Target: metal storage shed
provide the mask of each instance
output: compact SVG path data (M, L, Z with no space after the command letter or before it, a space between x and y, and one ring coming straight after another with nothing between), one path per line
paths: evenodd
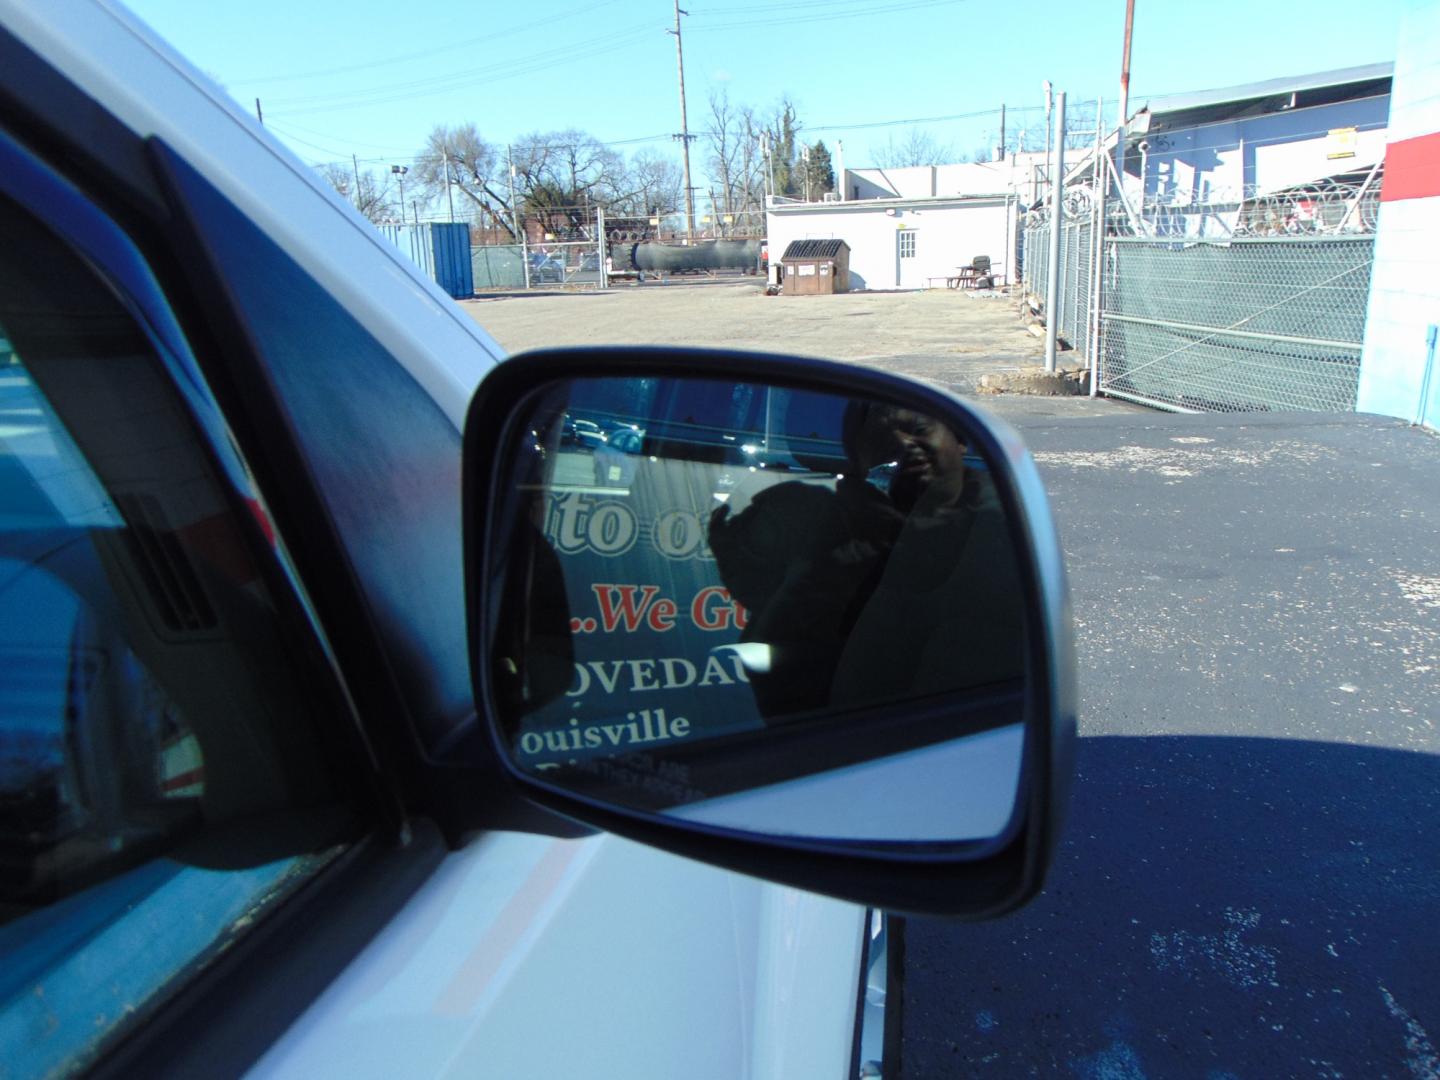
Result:
M475 295L470 243L470 226L464 223L426 223L419 225L381 226L380 230L389 241L405 253L452 298L463 299Z
M789 295L824 294L846 292L849 288L849 246L845 241L837 239L796 240L787 245L781 260L784 293Z

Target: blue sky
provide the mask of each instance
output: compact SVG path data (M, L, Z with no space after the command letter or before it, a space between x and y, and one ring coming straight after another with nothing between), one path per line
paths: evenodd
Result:
M679 129L672 0L556 0L532 4L412 0L131 0L130 7L249 108L260 97L267 122L306 162L359 159L372 167L409 162L435 124L474 121L489 140L503 144L533 131L579 128L628 152L646 145L676 150L669 134ZM1043 128L1043 80L1049 79L1075 102L1117 97L1125 4L1123 0L788 0L684 0L685 71L691 131L704 129L710 92L724 89L734 103L766 108L788 93L810 139L843 140L846 166L864 166L890 137L900 143L914 127L966 153L993 141L1002 102L1011 127ZM1308 0L1303 4L1256 0L1137 0L1131 107L1152 96L1394 59L1399 14L1397 0Z

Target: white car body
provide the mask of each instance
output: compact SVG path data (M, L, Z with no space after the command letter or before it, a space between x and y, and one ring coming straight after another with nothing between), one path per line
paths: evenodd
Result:
M259 1076L402 1076L455 1075L724 1078L843 1077L851 1067L865 915L862 908L709 868L609 837L570 842L517 834L489 834L450 854L427 883L253 1069ZM504 354L472 320L251 117L122 8L101 0L0 0L0 23L137 134L160 136L346 307L424 387L458 429L475 384Z

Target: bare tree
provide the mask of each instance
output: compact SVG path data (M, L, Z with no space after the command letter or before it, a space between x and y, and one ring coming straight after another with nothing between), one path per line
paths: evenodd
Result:
M878 148L871 147L872 158L880 168L896 168L953 163L957 158L952 145L938 142L925 130L912 127L904 139L897 143L893 135L888 136L886 144Z
M542 218L547 232L569 236L589 235L592 207L612 205L630 190L623 156L585 132L570 129L556 132L537 132L523 137L515 151L517 194L527 212Z
M394 219L396 212L389 188L388 177L384 176L378 180L375 173L369 170L360 173L358 190L355 181L355 173L352 168L337 162L330 162L319 167L320 174L344 199L354 205L359 212L373 223L380 224Z
M447 173L451 197L458 200L457 211L479 228L491 232L498 230L513 238L515 233L504 152L484 139L473 121L451 127L441 124L431 131L411 170L410 181L428 203L446 199Z
M680 167L673 159L650 149L642 149L633 155L625 169L625 189L618 194L611 206L618 212L635 216L648 216L656 212L663 215L676 209L683 199L683 175Z
M737 209L742 212L764 211L764 196L768 182L766 175L767 165L765 153L767 142L765 121L750 107L746 106L739 110L737 121L741 135L739 162L739 194L736 199Z
M1071 102L1067 108L1065 127L1065 145L1068 150L1088 149L1093 146L1096 123L1104 121L1099 115L1099 101ZM1043 112L1026 111L1021 114L1030 118L1022 125L1012 125L1007 128L1004 149L1005 154L1044 151L1050 127L1045 121ZM991 134L992 145L998 144L998 135Z
M720 211L728 215L734 213L739 175L740 145L745 136L738 123L739 117L729 101L728 91L722 90L709 93L710 124L705 136L709 151L707 163L710 174L720 192Z
M794 108L787 100L779 103L769 115L763 115L750 105L735 106L724 91L710 96L709 130L704 135L708 152L706 162L717 211L731 218L731 230L763 232L764 198L772 178L776 181L776 192L784 194L788 189L794 172L794 187L803 186L803 178L796 173L795 137L799 127Z

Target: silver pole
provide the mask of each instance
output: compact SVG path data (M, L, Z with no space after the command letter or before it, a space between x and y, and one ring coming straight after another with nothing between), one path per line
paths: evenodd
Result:
M1052 167L1051 161L1052 147L1053 91L1052 85L1049 80L1044 80L1045 104L1045 129L1046 133L1045 156L1046 182L1050 182Z
M527 239L522 224L518 204L516 200L514 187L515 167L513 163L513 147L507 144L507 158L509 181L509 194L511 206L514 231L518 237L522 248L522 266L524 278L524 286L528 291L531 287Z
M444 150L445 183L449 213L449 222L453 224L455 220L454 216L453 195L451 187L450 162L449 160L448 149Z
M1055 98L1054 133L1054 170L1051 183L1050 249L1047 271L1045 370L1053 373L1056 369L1057 336L1061 315L1061 264L1063 221L1063 195L1064 145L1063 140L1066 94L1062 90Z
M1020 228L1020 216L1015 211L1015 197L1008 193L1005 197L1005 284L1011 285L1015 277L1014 253L1015 249L1015 229Z
M1101 159L1104 154L1103 97L1097 100L1096 123L1096 137L1092 175L1092 195L1094 202L1092 210L1091 293L1089 304L1091 321L1088 347L1090 363L1089 397L1098 397L1099 357L1101 334L1101 275L1103 271L1104 234L1107 172L1102 171Z
M597 207L598 258L599 288L604 289L608 288L608 275L606 270L607 248L603 207Z
M772 179L770 163L769 136L767 132L761 132L760 145L765 172L764 179L764 192L767 208L769 198L771 194L771 187Z

